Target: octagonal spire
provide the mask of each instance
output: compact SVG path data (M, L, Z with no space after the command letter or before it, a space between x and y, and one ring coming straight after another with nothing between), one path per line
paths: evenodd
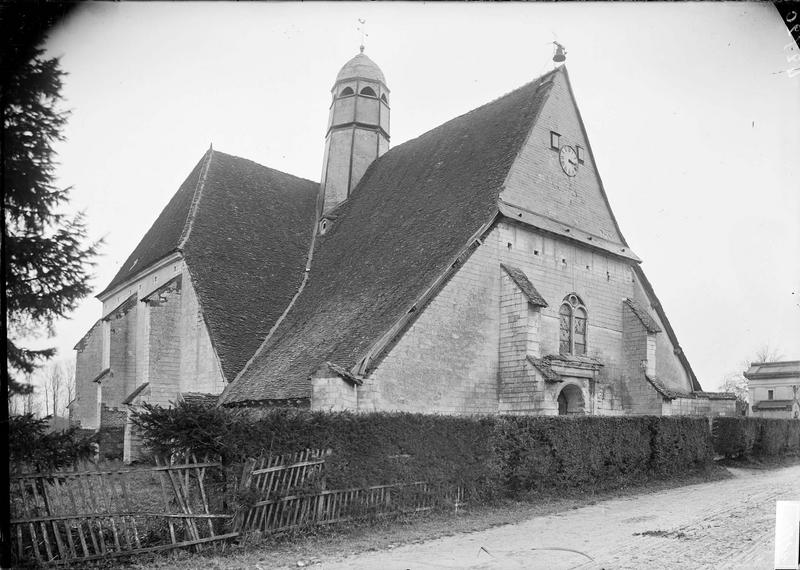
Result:
M381 70L375 62L362 52L358 54L348 61L340 70L336 78L337 83L341 81L358 78L366 79L380 82L386 84L385 78Z

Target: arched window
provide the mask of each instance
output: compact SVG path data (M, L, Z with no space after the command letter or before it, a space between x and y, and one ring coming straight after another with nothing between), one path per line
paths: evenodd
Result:
M350 87L345 87L340 93L340 97L354 95L354 90Z
M574 292L566 296L559 310L560 328L560 338L559 351L563 354L585 355L587 351L587 311L582 301Z
M388 105L388 100L385 94L382 94L381 96L381 100Z
M377 97L375 90L368 86L361 89L360 94L363 95L373 97Z

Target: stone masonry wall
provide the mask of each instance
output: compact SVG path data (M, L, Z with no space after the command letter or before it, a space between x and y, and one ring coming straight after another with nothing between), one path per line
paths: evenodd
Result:
M543 397L544 384L526 360L526 355L539 356L539 310L531 305L526 297L506 272L500 268L501 289L500 304L499 388L499 411L503 413L529 413L537 411L539 407L538 403Z
M133 409L128 409L124 427L123 460L126 464L144 459L146 453L146 448L140 431L132 420L132 415Z
M558 353L559 327L558 310L563 298L574 291L581 297L588 311L587 354L600 360L604 365L598 373L594 402L596 412L606 414L637 413L661 413L661 397L639 371L635 379L628 381L625 368L632 355L623 352L623 300L633 295L633 273L627 262L548 235L520 224L503 221L496 227L393 348L359 390L359 409L376 410L392 409L444 413L484 413L506 408L514 412L514 406L497 404L505 393L501 383L501 346L510 355L522 346L513 347L516 331L509 330L501 336L501 323L519 308L512 291L501 306L501 262L521 269L550 305L540 310L539 341L541 356ZM520 390L528 383L533 392L541 383L525 379L518 368L513 379ZM648 342L645 335L642 346L629 349L647 355Z
M70 412L70 421L78 424L84 429L97 429L99 425L98 392L99 386L93 380L102 370L102 356L103 348L102 321L98 321L82 340L76 348L76 368L75 373L76 385L75 400Z
M587 355L598 358L604 365L598 374L596 409L599 413L622 413L622 368L623 364L622 339L622 301L632 293L632 272L627 263L620 260L514 222L503 221L491 235L498 243L499 261L521 269L550 306L540 309L540 355L544 356L559 353L559 308L564 298L574 292L584 301L588 314L587 339Z
M176 284L176 288L172 288L159 294L158 298L148 301L150 316L149 357L149 378L150 402L166 406L176 398L181 386L181 330L179 325L181 312L181 289Z
M185 269L182 278L180 322L179 324L181 345L180 349L181 359L180 376L181 380L180 391L184 392L188 391L216 394L221 393L226 383L209 335L197 297L188 272Z
M711 417L722 416L731 416L735 415L735 400L711 400L703 398L677 398L671 401L667 401L664 406L664 415L703 415Z
M652 360L655 350L655 339L651 338L654 334L649 334L641 322L627 305L623 303L623 346L624 362L621 386L624 407L629 414L640 415L653 414L660 415L662 411L663 398L647 380L645 376L646 370L642 368L642 362L646 360L650 375L654 374L653 368L655 364Z
M135 389L137 368L136 363L136 332L138 305L138 301L135 306L120 316L112 316L110 322L110 361L111 375L102 380L101 396L103 405L109 408L118 408L122 405L122 401Z
M497 254L497 240L489 238L475 251L438 294L358 389L359 410L393 410L446 413L488 413L497 411L499 338L500 270Z
M324 211L328 212L348 197L348 184L350 168L350 162L353 134L353 128L332 130L327 136L325 154L327 160L323 167L324 186L325 190Z
M101 427L98 433L99 439L99 452L101 457L107 459L122 459L124 451L124 434L127 415L127 410L111 409L104 405L101 408Z
M357 388L348 382L337 376L327 376L323 377L315 375L311 378L312 390L311 408L315 410L332 411L330 412L349 410L353 411L358 409L358 397Z

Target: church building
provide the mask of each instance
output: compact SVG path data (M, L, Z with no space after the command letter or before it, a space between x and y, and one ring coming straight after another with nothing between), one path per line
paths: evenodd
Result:
M390 150L390 91L384 73L361 52L344 65L333 84L321 182L303 179L209 148L111 282L100 294L102 317L77 345L77 397L72 412L83 427L123 432L126 459L136 448L129 410L145 401L164 405L203 394L224 406L297 406L323 410L398 411L463 414L734 415L735 396L703 391L653 290L611 211L565 66Z

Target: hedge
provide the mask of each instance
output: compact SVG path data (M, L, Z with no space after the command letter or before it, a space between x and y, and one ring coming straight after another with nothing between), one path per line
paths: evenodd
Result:
M758 458L800 455L800 421L790 419L744 418L725 417L715 419L713 425L713 439L714 449L716 453L728 458L749 457Z
M333 451L326 461L327 488L346 488L402 482L424 481L434 485L464 487L471 496L489 497L500 494L515 494L558 487L587 489L615 487L646 478L671 476L709 467L713 454L707 419L698 418L585 416L576 418L515 416L468 417L398 413L355 414L347 412L330 413L296 409L277 409L261 411L198 407L183 403L169 409L148 406L134 418L150 448L159 453L190 449L196 453L220 454L226 463L234 463L265 450L277 455L307 448L328 448Z

